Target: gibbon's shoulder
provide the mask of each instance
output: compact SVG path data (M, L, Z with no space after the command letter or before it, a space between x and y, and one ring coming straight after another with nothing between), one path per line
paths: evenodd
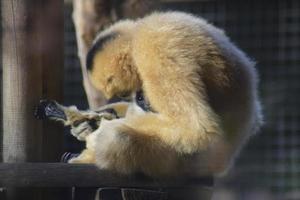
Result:
M124 19L126 20L121 20L113 24L104 30L100 32L99 32L94 41L95 44L100 38L101 38L112 33L123 34L130 33L135 30L136 25L136 21L128 19Z
M128 44L129 48L133 57L137 55L141 55L141 52L154 52L159 53L156 51L152 51L150 50L160 49L168 52L168 54L179 55L188 57L192 55L201 58L201 55L206 55L207 50L213 50L217 51L225 57L233 61L237 59L249 66L254 66L254 62L250 59L232 43L222 30L210 24L203 18L187 13L175 11L171 11L167 12L155 12L137 20L122 20L112 25L98 34L87 56L87 68L92 68L93 62L96 54L102 52L102 49L105 49L105 44L115 41L115 45ZM119 52L118 47L113 52Z
M192 33L194 32L209 33L209 35L220 35L224 36L223 31L217 28L210 24L204 19L198 16L187 13L176 11L170 11L166 12L154 12L142 18L136 20L132 20L126 19L127 20L122 20L113 24L109 27L99 33L96 37L94 41L94 45L102 38L112 34L136 36L140 34L135 34L144 30L151 31L159 33L167 33L171 31L177 34Z
M176 11L174 12L155 12L147 16L136 21L135 31L133 33L133 47L141 50L145 50L151 46L161 47L161 48L180 52L185 50L194 55L199 55L199 52L205 52L209 49L217 49L226 51L234 48L231 42L222 30L208 23L205 19L191 14Z
M167 12L155 12L145 17L140 19L136 22L133 40L133 46L139 49L147 50L151 46L162 47L170 52L175 51L179 53L186 52L198 56L205 55L208 50L214 50L218 52L224 57L233 63L237 62L250 67L250 71L254 77L256 76L254 70L255 62L251 59L231 41L222 29L220 29L209 23L204 19L199 16L187 13L175 11L171 11Z
M166 23L175 22L175 24L179 24L183 23L187 25L188 24L199 23L207 24L207 22L206 20L202 18L189 13L182 12L178 11L168 11L166 12L154 12L148 15L143 18L138 19L137 21L141 23L150 23L152 22L159 26L159 25L163 25Z
M223 35L223 30L219 29L215 27L199 16L193 15L193 14L176 11L169 11L167 12L155 12L145 17L138 20L137 21L137 27L136 25L137 31L142 28L146 28L149 30L158 31L156 32L171 31L169 30L176 32L193 31L200 32L209 32L209 34L215 33Z

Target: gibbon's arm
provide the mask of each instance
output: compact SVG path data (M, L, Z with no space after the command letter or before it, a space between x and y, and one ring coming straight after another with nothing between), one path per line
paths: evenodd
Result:
M152 106L159 114L155 115L150 114L130 121L128 126L135 128L140 133L144 135L150 134L158 138L164 143L183 153L192 153L206 148L217 137L222 136L222 131L218 117L211 108L207 101L207 96L204 85L199 74L200 67L196 60L198 54L196 46L198 41L188 41L198 37L191 35L194 32L184 25L179 32L168 23L159 25L152 20L148 21L146 20L138 29L133 42L133 57L143 82L143 88Z
M108 121L104 119L100 126L92 137L88 137L87 144L92 144L88 147L94 150L95 154L95 159L97 166L101 168L115 171L124 174L132 174L137 172L141 172L153 178L170 177L184 173L182 170L182 164L184 164L184 159L185 155L191 155L196 152L203 150L212 143L218 133L210 132L205 132L205 128L201 131L194 129L194 127L189 127L181 123L187 123L180 121L175 121L178 119L158 113L145 112L142 114L134 115L129 115L124 118L112 120ZM204 170L209 174L213 172L209 168Z

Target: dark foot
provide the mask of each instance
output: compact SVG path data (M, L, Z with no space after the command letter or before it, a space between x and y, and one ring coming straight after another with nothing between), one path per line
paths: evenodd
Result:
M78 156L80 154L75 153L65 152L61 157L61 162L66 163L68 163L69 160Z
M38 106L37 106L34 114L37 119L41 119L54 118L66 120L66 116L64 112L58 105L55 101L49 100L41 100Z

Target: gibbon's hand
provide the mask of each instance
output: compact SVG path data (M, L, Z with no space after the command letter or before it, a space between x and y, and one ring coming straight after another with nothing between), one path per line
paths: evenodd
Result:
M87 113L86 118L79 119L75 121L71 124L71 134L79 140L81 141L85 141L86 136L98 129L101 123L102 119L111 120L115 118L115 116L110 113L106 112L100 112L102 113L98 113L88 114Z
M61 105L54 101L50 100L41 100L35 111L35 117L38 119L49 119L58 121L62 122L66 126L71 126L71 134L79 140L84 141L86 136L96 130L100 126L102 119L111 120L118 117L112 112L108 110L98 111L97 112L91 111L82 111L78 110L75 106L67 107Z

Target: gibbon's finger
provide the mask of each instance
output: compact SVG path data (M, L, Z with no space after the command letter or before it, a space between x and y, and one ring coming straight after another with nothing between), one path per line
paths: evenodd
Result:
M76 153L65 152L61 157L61 158L60 162L67 163L68 163L69 160L78 156L80 155Z
M105 112L107 116L114 118L120 118L117 113L117 111L112 108L106 108L106 109L98 111L94 111L99 114L104 113L105 115Z
M62 107L54 101L52 100L41 100L38 106L37 106L34 114L37 119L46 119L51 118L58 119L64 121L68 120Z
M97 128L98 130L99 125L96 125L95 123L95 127L90 126L88 122L83 122L83 123L76 127L72 127L71 130L71 134L77 138L77 139L81 141L85 140L85 137L96 130Z

